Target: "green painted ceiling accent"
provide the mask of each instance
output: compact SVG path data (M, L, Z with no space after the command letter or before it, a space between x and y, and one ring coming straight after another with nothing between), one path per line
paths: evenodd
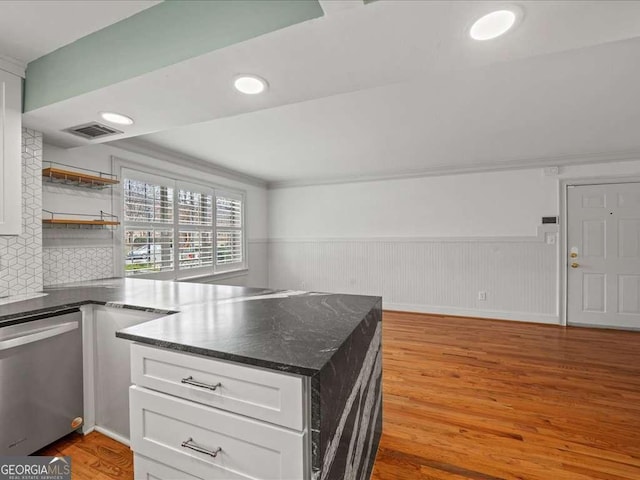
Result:
M27 67L25 90L25 111L29 111L159 69L233 44L324 15L318 0L215 0L211 1L169 0L154 6L87 36L29 63Z

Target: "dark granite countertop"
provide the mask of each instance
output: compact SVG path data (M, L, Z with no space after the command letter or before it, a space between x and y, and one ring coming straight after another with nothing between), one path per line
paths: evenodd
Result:
M0 326L27 321L38 316L87 304L94 304L154 311L168 315L116 332L118 337L152 345L224 359L271 369L311 376L318 373L368 313L380 303L380 297L286 291L230 286L137 279L111 279L67 285L46 289L46 296L0 306Z

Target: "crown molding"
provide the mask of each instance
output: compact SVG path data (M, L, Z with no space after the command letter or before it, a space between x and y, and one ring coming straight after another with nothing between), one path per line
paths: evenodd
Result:
M526 158L509 161L504 161L465 166L453 166L443 165L422 169L391 173L385 173L370 175L356 175L340 177L328 177L317 179L303 179L268 182L268 189L289 188L322 185L369 182L439 176L478 173L560 166L579 165L640 160L640 150L631 150L618 152L605 152L586 154L575 154L556 156Z
M19 60L9 56L0 54L0 69L21 77L25 79L27 64Z
M107 143L106 145L110 145L127 151L152 157L199 170L209 174L215 175L243 183L265 188L267 187L267 182L260 178L249 175L208 162L200 158L195 157L162 147L147 141L135 138L130 138Z

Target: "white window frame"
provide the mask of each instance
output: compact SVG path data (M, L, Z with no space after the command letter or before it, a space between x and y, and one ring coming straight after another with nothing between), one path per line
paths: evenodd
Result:
M120 184L114 197L114 210L122 213L122 222L115 251L114 259L121 276L128 278L142 278L166 280L179 280L194 279L202 277L213 277L246 271L248 270L248 257L246 225L246 191L232 188L212 183L207 185L200 179L196 179L157 169L152 169L146 165L121 159L113 156L114 171L119 172ZM155 223L127 222L124 215L124 178L131 178L152 183L158 179L167 180L174 183L167 185L173 188L173 210L174 214L173 223L164 223L161 227L173 229L173 270L162 272L144 273L133 275L126 275L124 252L124 233L127 228L142 228L155 226ZM180 269L179 264L179 235L180 227L198 230L207 230L209 226L187 225L179 224L179 216L178 193L180 189L187 190L192 189L205 193L211 193L213 199L212 224L210 228L213 232L213 262L212 266L186 268ZM216 196L225 196L241 200L242 204L241 219L242 245L242 263L216 266L217 261ZM127 171L136 172L131 177L127 177Z

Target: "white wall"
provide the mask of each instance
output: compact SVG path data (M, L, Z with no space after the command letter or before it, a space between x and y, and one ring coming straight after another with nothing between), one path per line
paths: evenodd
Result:
M269 198L271 216L269 228L270 238L328 238L421 236L446 237L535 235L541 215L556 215L558 208L555 181L543 176L541 170L519 170L485 174L478 174L429 177L271 190Z
M555 243L557 226L541 227L541 217L560 215L560 179L640 175L640 161L563 167L558 176L544 176L542 169L519 170L276 189L269 191L269 287L291 288L382 295L385 308L555 323L559 323L559 244ZM487 291L487 301L478 300L479 291Z
M246 191L249 274L212 280L218 283L382 295L385 308L555 323L562 321L559 311L559 245L547 243L557 238L557 226L541 227L541 217L560 215L560 179L640 176L640 161L562 167L558 176L545 176L540 168L532 169L287 188L270 190L205 173L105 144L68 150L45 145L44 159L110 172L111 155L163 171L173 171ZM44 268L46 285L104 275L106 269L118 274L114 265L105 265L105 248L113 250L115 239L110 232L56 230L44 232ZM46 185L42 201L45 209L85 213L111 209L111 194ZM487 300L478 300L478 291L487 291Z
M267 235L267 190L263 187L244 183L208 173L196 168L190 168L167 159L163 160L108 145L95 145L70 149L62 149L45 143L43 160L46 166L49 161L116 174L112 170L112 157L132 162L132 168L144 168L159 174L174 174L195 178L200 181L246 191L246 224L248 244L249 272L241 277L234 277L233 284L264 287L267 283L266 239ZM111 275L120 275L120 271L114 263L112 254L111 265L89 265L81 259L92 258L104 258L104 249L116 246L120 230L77 230L51 229L44 232L45 286L72 281L89 279L94 275L104 276L105 269L112 271ZM53 211L83 213L93 215L102 210L121 216L121 212L112 212L112 189L96 190L64 187L45 183L43 195L43 208Z

